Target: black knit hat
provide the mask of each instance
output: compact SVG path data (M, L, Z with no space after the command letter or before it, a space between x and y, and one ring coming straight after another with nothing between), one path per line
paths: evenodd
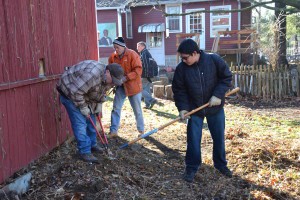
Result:
M118 86L122 85L123 84L122 79L124 75L124 71L121 65L120 65L116 63L112 63L112 64L107 65L106 69L110 71L110 74L112 78L113 83Z
M118 36L120 37L115 38L113 42L113 44L116 44L123 47L126 47L125 41L124 41L123 37Z

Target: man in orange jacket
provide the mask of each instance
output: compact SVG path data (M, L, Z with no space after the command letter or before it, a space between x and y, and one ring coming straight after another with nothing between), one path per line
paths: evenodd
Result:
M109 64L112 63L117 63L122 66L124 70L124 74L123 83L121 86L117 86L113 102L113 109L111 113L110 137L117 136L120 124L121 114L121 110L125 100L127 96L128 97L135 116L137 129L140 135L144 132L144 123L142 110L141 106L142 88L141 73L142 75L142 64L139 56L136 52L132 50L127 48L124 39L121 37L117 37L113 42L113 46L115 50L111 55L108 60Z

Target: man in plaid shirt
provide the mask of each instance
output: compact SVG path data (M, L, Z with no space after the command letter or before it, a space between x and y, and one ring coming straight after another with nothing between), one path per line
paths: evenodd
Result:
M89 116L94 122L96 122L94 114L102 113L102 104L105 100L106 94L107 91L114 86L118 86L123 84L122 80L124 76L124 70L119 64L113 63L106 66L103 64L93 60L84 60L73 66L68 67L61 77L56 88L60 94L60 100L67 110L71 123L73 132L77 142L77 146L80 157L84 161L97 163L98 159L91 152L101 152L102 148L97 143L96 136L96 132L93 126L89 120Z

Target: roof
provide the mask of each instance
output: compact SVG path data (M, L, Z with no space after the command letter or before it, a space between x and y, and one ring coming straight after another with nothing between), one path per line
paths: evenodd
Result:
M96 4L97 8L113 7L124 7L127 3L128 0L96 0Z
M151 5L155 5L157 4L157 0L96 0L97 9L102 9L115 8L123 8L126 6L140 6ZM201 2L205 2L205 1L209 2L209 0L162 0L158 2L162 5L165 4L173 4L184 3ZM215 1L217 0L213 0Z
M138 31L139 33L144 32L142 33L149 32L164 32L165 30L165 24L163 23L154 23L150 24L144 24L139 26Z

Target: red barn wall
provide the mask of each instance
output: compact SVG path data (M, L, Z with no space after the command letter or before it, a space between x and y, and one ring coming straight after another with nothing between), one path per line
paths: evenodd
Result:
M98 60L97 47L95 4L94 0L79 1L71 0L2 0L0 4L0 119L0 183L18 170L60 144L72 133L66 112L59 102L57 93L55 89L55 85L65 66L69 66L86 59ZM43 60L45 64L45 77L39 77L39 60Z

